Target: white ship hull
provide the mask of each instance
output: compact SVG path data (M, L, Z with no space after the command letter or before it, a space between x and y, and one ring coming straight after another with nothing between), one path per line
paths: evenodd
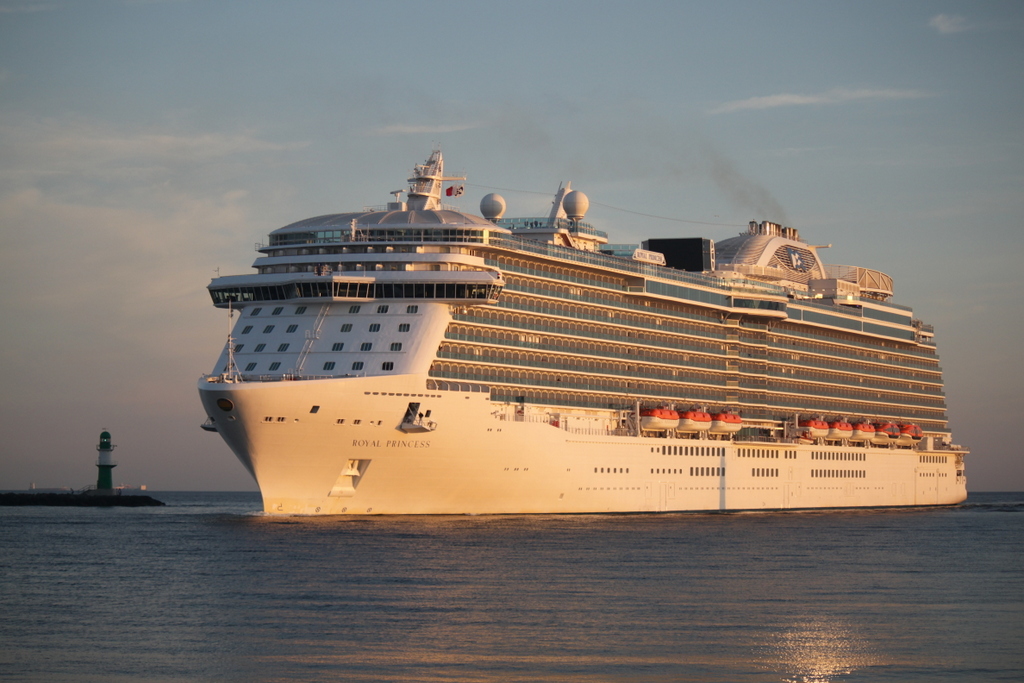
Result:
M951 452L850 445L763 443L708 439L675 439L609 434L612 418L579 413L517 414L518 405L492 403L485 393L427 390L425 375L252 383L200 383L201 397L219 432L259 484L268 514L489 514L647 512L942 505L959 503L967 497L961 457ZM401 428L410 402L430 411L430 426ZM228 412L217 407L218 398L228 398L234 407Z
M549 216L504 219L505 200L494 193L483 198L480 217L441 204L444 183L465 179L445 175L439 149L414 167L406 198L380 207L304 219L272 231L248 275L219 276L208 285L214 305L237 317L215 366L199 383L209 431L217 431L258 481L266 512L281 514L490 514L636 512L937 505L965 500L964 449L951 442L932 328L893 302L892 278L873 269L825 264L796 230L766 221L750 223L746 232L715 245L707 239L648 239L642 248L609 244L607 234L582 220L589 200L566 184L557 190ZM922 437L921 443L879 435L856 442L827 424L900 424ZM445 196L459 196L462 185L448 187Z

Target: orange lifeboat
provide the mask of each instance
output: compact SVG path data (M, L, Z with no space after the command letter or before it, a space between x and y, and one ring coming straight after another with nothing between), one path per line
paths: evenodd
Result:
M923 431L919 426L912 424L900 424L899 429L900 433L897 442L902 445L912 445L920 441L923 436Z
M853 427L850 423L843 420L838 420L829 423L829 430L825 438L831 440L848 440L853 432Z
M875 434L875 428L870 422L860 422L853 425L852 434L847 438L851 441L856 441L860 442L872 440Z
M650 430L655 431L675 429L679 423L679 415L677 411L667 408L661 407L641 410L640 414L641 428L645 430Z
M878 444L883 444L888 443L899 438L900 434L900 429L896 424L889 422L879 422L874 424L875 432L872 442Z
M818 419L799 420L798 425L803 432L803 437L813 439L826 437L829 431L829 426L825 421Z
M698 410L690 410L683 412L680 416L679 425L677 429L682 432L700 432L709 430L712 424L712 418L710 414L706 412Z
M726 411L715 414L711 416L711 421L710 432L720 434L730 434L738 432L742 427L742 419L739 415Z

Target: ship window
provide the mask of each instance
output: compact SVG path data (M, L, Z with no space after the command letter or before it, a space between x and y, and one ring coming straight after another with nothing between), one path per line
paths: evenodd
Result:
M362 361L357 361L352 364L352 370L362 370L364 365Z
M255 369L257 365L257 363L253 362L249 363L246 367L246 372L251 371Z
M344 344L339 342L340 343L334 343L332 347L332 351L342 351L344 347Z
M257 308L252 309L250 316L255 316L259 315L263 308L259 307L255 307Z
M400 332L406 332L410 331L410 324L406 323L404 323L399 325L398 330Z
M253 326L249 325L244 327L241 333L242 334L249 334L251 331Z
M307 307L305 306L299 306L301 307L297 307L295 311L295 315L300 315L304 313L305 313Z
M389 307L388 305L379 305L377 309L377 313L383 314L384 313L388 313Z
M333 370L335 367L336 363L333 361L329 361L324 363L323 368L325 370Z
M262 352L265 348L266 344L259 344L255 347L254 352Z
M310 413L312 414L316 414L319 410L320 406L316 405L315 405L311 407Z
M360 312L361 306L357 305L351 305L349 309L349 313L351 314L355 314Z
M381 369L385 371L389 371L393 370L394 366L394 362L384 362L382 365Z
M369 326L369 332L378 332L380 329L380 324L378 323L374 323Z
M280 362L274 362L270 364L269 369L271 371L275 371L279 369L281 364Z
M352 329L352 324L346 323L341 326L340 331L344 333L345 332L350 332Z
M240 352L243 348L245 344L239 344L234 347L234 352L236 353Z
M289 333L294 333L297 329L298 325L294 324L287 326L286 332Z
M395 342L390 345L390 350L393 351L401 351L402 349L402 343L398 342Z
M273 309L271 314L277 316L275 315L280 315L283 310L283 307L277 307Z
M370 342L365 342L361 344L360 350L363 351L370 351L372 348L372 343Z
M284 344L280 344L277 350L279 352L285 352L289 348L289 344L285 343Z
M418 311L418 305L409 305L406 309L406 313L413 314L417 313Z

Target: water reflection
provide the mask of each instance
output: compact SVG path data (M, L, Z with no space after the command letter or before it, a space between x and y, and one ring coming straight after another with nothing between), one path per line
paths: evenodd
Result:
M780 672L787 683L828 683L878 663L872 644L850 624L839 618L821 617L791 627L773 634L774 640L762 649L760 659L765 667Z

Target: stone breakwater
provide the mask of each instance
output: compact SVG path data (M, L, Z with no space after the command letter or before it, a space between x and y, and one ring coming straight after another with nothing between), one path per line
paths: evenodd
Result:
M0 505L11 506L43 505L50 506L112 507L110 506L127 507L162 506L166 504L149 496L141 495L99 495L94 493L86 494L62 493L0 493Z

